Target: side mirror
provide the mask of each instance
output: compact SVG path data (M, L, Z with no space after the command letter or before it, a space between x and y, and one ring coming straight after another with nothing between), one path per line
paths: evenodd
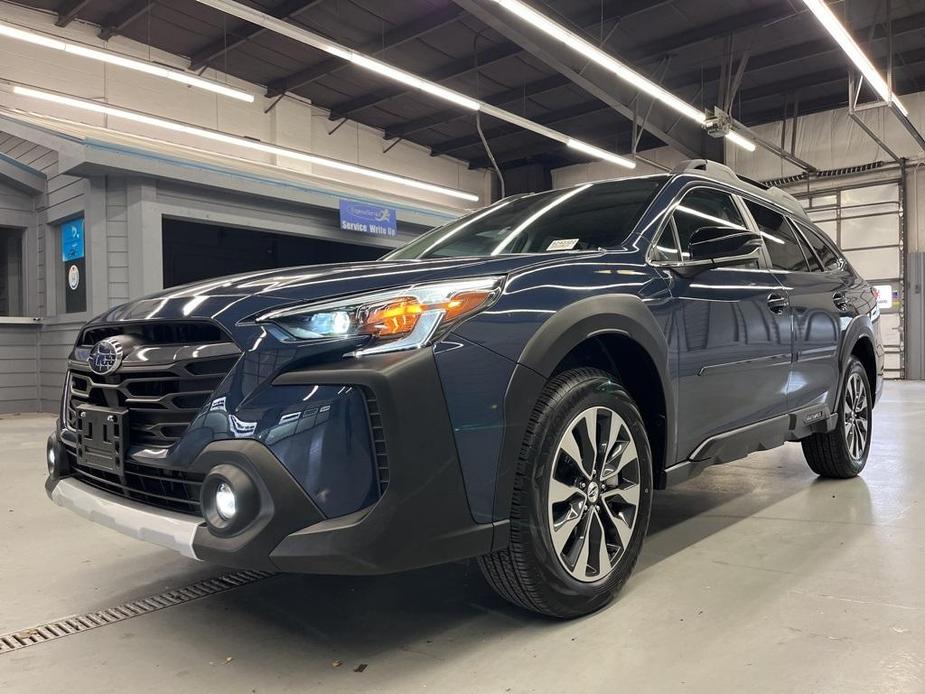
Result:
M728 227L711 226L698 228L691 236L688 249L690 254L683 269L685 275L692 274L715 267L731 266L758 261L762 244L760 235L748 230Z

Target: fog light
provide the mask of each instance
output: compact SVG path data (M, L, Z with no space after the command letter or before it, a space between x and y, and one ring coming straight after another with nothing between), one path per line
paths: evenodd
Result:
M213 534L222 537L228 537L238 534L248 527L260 513L260 492L253 479L246 472L236 465L230 464L221 464L212 468L204 479L200 497L204 519Z
M221 482L215 493L215 503L218 514L225 520L231 521L235 516L237 511L236 497L233 489L227 482Z
M54 437L49 437L46 448L46 460L48 472L50 475L54 473L56 462L56 451Z

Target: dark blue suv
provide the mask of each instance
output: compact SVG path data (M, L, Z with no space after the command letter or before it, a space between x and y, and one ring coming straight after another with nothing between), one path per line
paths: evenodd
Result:
M196 558L231 566L290 572L374 574L476 557L488 581L506 598L529 609L561 617L579 616L606 605L630 575L645 537L654 490L686 480L707 466L799 440L812 470L825 477L854 477L865 465L871 441L872 409L883 383L876 295L790 195L739 179L728 167L695 160L668 174L601 182L509 198L432 231L376 262L262 271L173 289L113 309L84 326L71 355L58 428L49 441L47 489L53 501L97 522Z

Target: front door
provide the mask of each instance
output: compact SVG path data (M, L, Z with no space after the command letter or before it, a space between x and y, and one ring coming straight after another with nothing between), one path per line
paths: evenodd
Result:
M671 290L678 303L679 330L678 389L678 459L687 458L708 438L787 412L787 388L791 355L791 317L786 298L772 272L753 263L748 267L713 268L687 278L674 274ZM700 227L728 225L732 228L747 228L738 204L728 193L713 188L697 187L687 193L674 210L672 222L683 261L693 232Z

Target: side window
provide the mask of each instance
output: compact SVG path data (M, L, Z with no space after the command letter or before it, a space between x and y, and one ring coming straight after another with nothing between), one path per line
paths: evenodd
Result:
M844 262L840 255L833 249L827 241L822 238L820 234L811 228L801 224L800 226L808 243L812 246L826 271L834 270L838 270L844 267Z
M691 235L698 229L709 226L726 226L742 229L746 228L743 220L731 196L718 190L706 188L697 188L687 194L674 210L673 217L683 258L687 259Z
M764 206L746 199L746 205L756 222L759 230L764 238L766 247L773 267L780 270L808 272L818 269L815 259L810 251L800 239L786 217Z
M665 262L677 262L681 260L682 256L678 246L677 239L674 230L674 226L671 220L667 223L652 248L652 259Z

